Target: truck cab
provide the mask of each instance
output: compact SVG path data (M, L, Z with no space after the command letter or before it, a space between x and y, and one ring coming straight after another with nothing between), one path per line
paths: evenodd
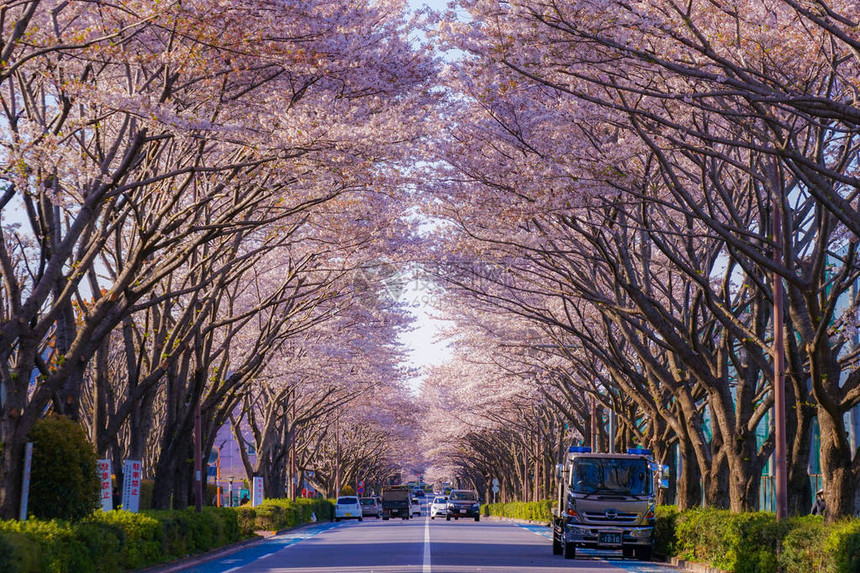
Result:
M575 446L569 449L564 464L557 466L558 495L553 520L553 554L563 554L566 559L574 559L577 547L608 549L620 549L625 557L633 557L645 561L651 561L654 537L656 496L658 488L668 486L668 468L653 462L649 449L631 448L626 454L610 453L592 453L590 448Z

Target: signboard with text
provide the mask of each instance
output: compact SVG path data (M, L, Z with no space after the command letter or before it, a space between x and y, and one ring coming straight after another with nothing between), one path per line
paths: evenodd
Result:
M102 459L97 461L97 470L100 482L100 492L101 506L103 511L107 512L113 509L111 474L111 459Z
M253 479L253 491L252 506L256 507L262 504L264 498L263 487L263 478L256 475Z
M123 467L124 478L123 483L122 506L123 510L135 513L139 511L140 490L142 475L142 462L139 460L125 460Z

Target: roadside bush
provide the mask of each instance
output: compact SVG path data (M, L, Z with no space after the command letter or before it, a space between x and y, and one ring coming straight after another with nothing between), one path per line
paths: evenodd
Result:
M75 537L72 527L69 523L59 520L44 521L37 519L31 519L26 522L10 521L0 522L0 530L5 534L10 533L19 534L25 539L25 543L37 549L37 558L36 569L28 569L32 571L90 573L96 571L86 545Z
M11 531L1 531L0 536L0 571L7 573L38 573L40 569L40 551L38 545L32 542L32 540L22 533Z
M860 521L855 519L837 522L829 527L830 533L825 542L825 546L829 551L828 555L832 558L831 566L833 573L855 573L860 571Z
M779 562L782 571L786 573L806 573L812 571L829 571L833 569L827 563L830 559L829 550L825 543L830 531L823 524L823 519L819 516L806 516L791 519L792 527L782 541Z
M82 427L70 419L59 416L50 416L36 422L28 437L33 443L33 451L28 513L40 518L76 520L91 514L98 507L100 482L96 470L96 454Z
M680 513L676 506L658 506L656 509L656 516L654 550L656 554L665 556L674 555L676 550L677 540L675 529L677 520Z
M121 568L132 569L139 568L158 563L164 560L164 544L165 532L163 523L154 516L143 513L133 513L122 511L113 511L109 512L96 512L87 518L86 522L97 523L112 527L121 532L120 539L122 543L120 561Z
M252 536L254 531L275 531L299 525L311 521L311 514L315 514L318 521L327 521L333 518L334 503L330 500L298 498L295 502L288 499L269 499L257 507L243 506L235 509L238 515L238 523L242 537Z
M537 502L517 502L486 504L482 507L481 513L486 516L494 516L543 522L548 523L552 521L552 512L553 500L545 500Z
M703 563L709 563L716 567L720 567L715 561L723 562L723 549L720 541L725 538L725 529L727 528L730 511L697 508L683 512L677 517L675 533L677 538L677 556L685 560Z

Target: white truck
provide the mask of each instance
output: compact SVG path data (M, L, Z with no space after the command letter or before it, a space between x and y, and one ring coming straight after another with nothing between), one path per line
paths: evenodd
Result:
M566 559L574 559L577 547L608 549L620 549L624 556L646 561L651 560L654 540L656 494L658 488L668 487L668 467L655 463L649 450L637 448L628 450L626 454L608 453L592 453L589 447L574 446L569 449L564 463L556 467L558 486L557 503L553 511L553 554L563 554Z

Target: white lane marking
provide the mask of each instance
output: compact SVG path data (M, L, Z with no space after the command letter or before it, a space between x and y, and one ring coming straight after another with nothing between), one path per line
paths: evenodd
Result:
M430 532L430 522L429 517L425 517L425 530L424 535L423 558L423 564L422 573L431 573Z
M273 552L263 555L257 559L264 559L269 557L275 554L277 552Z
M242 566L237 566L224 571L223 573L231 573L240 569L241 569Z

